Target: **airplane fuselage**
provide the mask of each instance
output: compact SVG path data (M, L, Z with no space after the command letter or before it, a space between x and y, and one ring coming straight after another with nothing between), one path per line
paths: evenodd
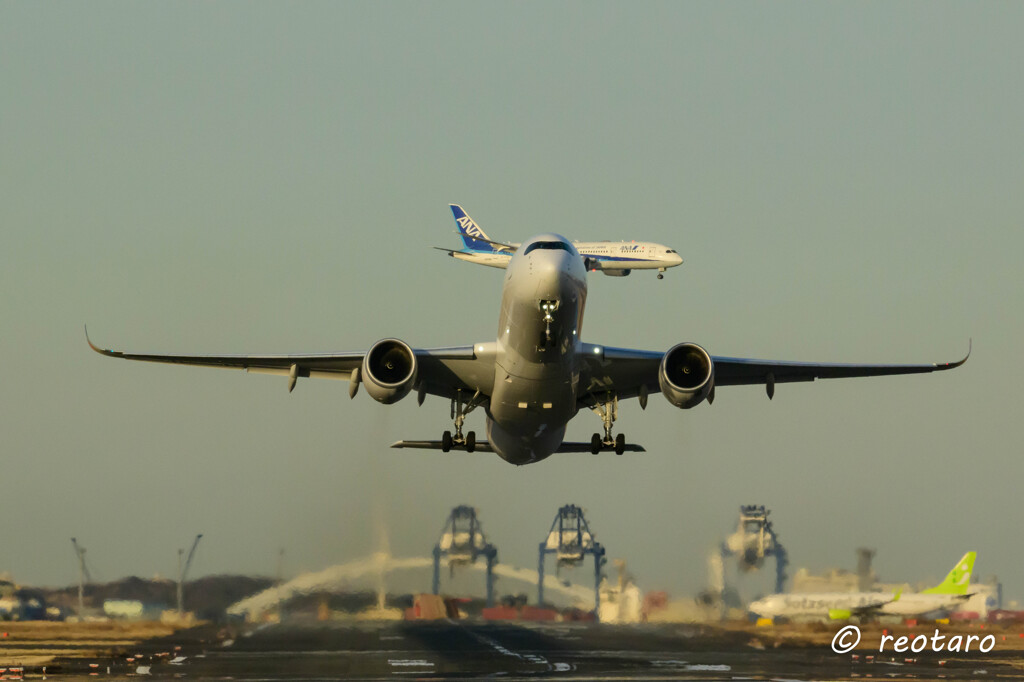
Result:
M567 422L577 414L577 395L581 328L587 293L586 272L581 257L569 241L557 235L540 235L523 244L512 257L506 270L499 317L494 383L487 411L487 436L492 447L504 460L517 464L535 462L552 454L562 442Z
M829 611L854 611L865 609L876 615L885 615L909 617L938 612L948 612L954 609L959 602L956 596L916 593L900 595L890 592L852 592L848 593L833 593L781 594L771 595L751 604L749 609L760 616L768 617L809 618L829 618Z
M594 269L605 271L655 269L661 270L681 264L682 260L676 251L663 245L651 242L625 242L599 241L597 242L576 242L574 245L582 256L594 264Z
M628 272L634 270L662 270L682 264L682 259L675 251L663 245L651 242L621 242L601 241L599 242L577 242L572 245L592 270L607 272L611 274ZM511 257L508 251L453 251L449 253L453 258L476 264L499 268L507 268Z
M782 616L792 618L829 618L829 611L851 611L868 608L877 608L892 599L894 593L872 592L851 592L847 593L833 593L777 594L768 596L749 605L749 609L760 616L773 618Z

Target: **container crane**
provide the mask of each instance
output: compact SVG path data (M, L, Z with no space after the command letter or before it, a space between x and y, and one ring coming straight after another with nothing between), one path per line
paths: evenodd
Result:
M440 592L440 565L442 556L447 558L450 572L458 565L474 564L479 556L486 558L486 603L488 607L494 607L494 567L497 562L497 548L487 541L475 509L469 506L462 505L453 509L446 522L439 540L433 550L433 574L432 591L436 596Z
M545 541L539 543L538 580L538 606L544 605L544 583L545 560L547 554L556 554L556 572L564 566L574 567L582 564L587 554L593 555L594 560L595 582L595 617L599 617L600 603L600 586L602 574L602 568L606 562L604 547L594 539L582 509L575 505L565 505L559 509Z

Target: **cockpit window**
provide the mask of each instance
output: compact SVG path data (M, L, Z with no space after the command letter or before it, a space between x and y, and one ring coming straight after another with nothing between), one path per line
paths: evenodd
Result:
M676 250L672 249L668 249L667 248L666 253L676 253Z
M539 241L531 244L526 247L524 254L528 254L532 251L538 249L559 250L563 250L571 253L569 245L564 242L558 241Z

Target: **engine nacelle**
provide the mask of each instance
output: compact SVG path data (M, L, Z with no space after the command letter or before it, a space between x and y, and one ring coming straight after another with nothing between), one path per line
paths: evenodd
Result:
M690 343L683 343L673 347L663 356L658 375L661 390L670 403L679 408L688 409L700 404L708 397L714 385L714 366L710 355L700 346Z
M361 373L361 380L371 397L384 404L391 404L403 398L412 390L416 383L418 368L415 354L408 345L398 339L384 339L374 344L364 357Z
M631 269L602 269L603 274L607 276L618 277L623 277L627 276L631 273Z

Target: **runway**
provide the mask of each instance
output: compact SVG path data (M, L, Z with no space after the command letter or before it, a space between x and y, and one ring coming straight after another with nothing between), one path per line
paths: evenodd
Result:
M570 679L639 680L697 679L712 680L754 679L799 680L881 678L890 679L973 679L1021 677L1020 650L995 651L986 655L960 657L915 654L913 658L883 656L869 662L865 650L839 656L830 649L827 632L823 641L771 639L746 630L712 629L694 625L597 626L590 624L491 623L470 621L394 622L335 622L257 626L237 631L207 627L185 631L94 659L80 658L55 661L48 674L61 677L94 675L118 680L145 674L151 678L209 680L426 679L493 677L512 680L551 677Z

